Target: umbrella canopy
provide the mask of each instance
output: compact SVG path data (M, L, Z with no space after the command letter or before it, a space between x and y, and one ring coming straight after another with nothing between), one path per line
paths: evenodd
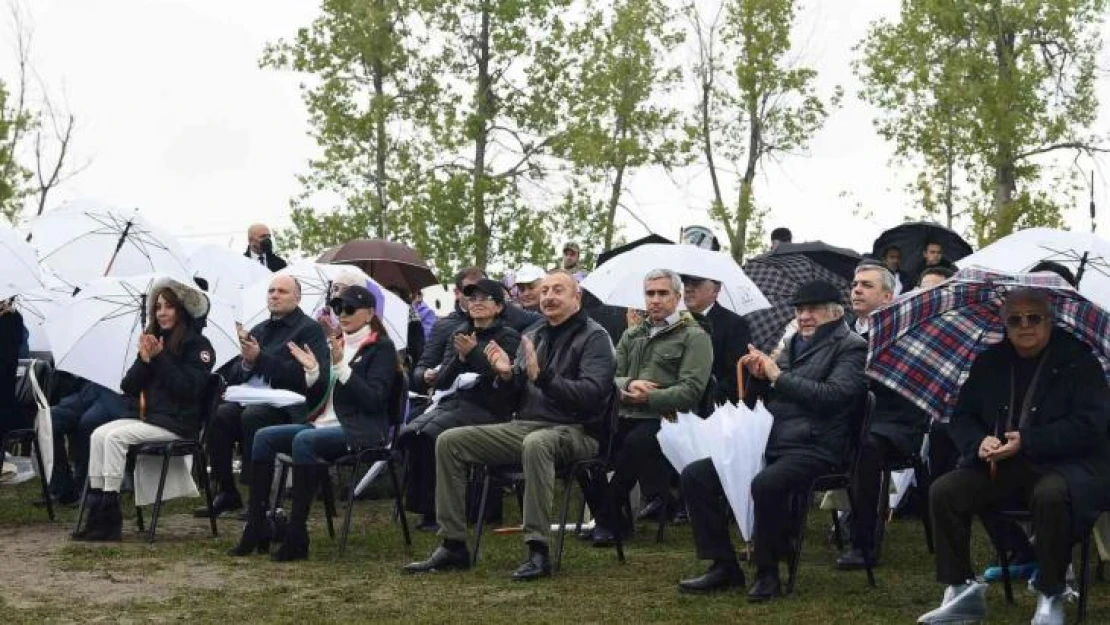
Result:
M751 494L751 484L755 477L765 466L764 454L773 423L773 418L760 401L752 411L742 403L738 405L725 403L708 419L717 421L719 439L710 457L717 472L727 499L744 538L751 541L754 534L754 504Z
M272 274L266 267L245 257L241 254L217 245L206 245L198 248L191 253L188 260L194 276L202 278L208 282L208 292L210 296L221 299L233 304L237 308L242 296L242 291L246 286L269 278Z
M962 260L966 265L983 267L1003 272L1026 272L1041 261L1050 261L1061 264L1078 277L1078 289L1080 293L1103 308L1110 311L1110 241L1091 233L1042 228L1031 228L1016 232L995 242Z
M916 278L925 267L923 254L928 244L939 243L943 248L944 254L943 258L953 263L959 261L972 254L972 247L959 234L940 224L932 222L908 222L885 231L875 240L873 247L873 255L880 259L887 249L893 246L898 247L901 253L901 261L900 270L908 276Z
M419 292L423 288L439 283L433 272L417 251L403 244L379 239L357 239L326 251L317 259L317 263L332 264L349 264L357 266L384 287L399 287L411 293Z
M790 301L798 287L810 281L820 279L835 285L841 292L845 302L849 300L850 281L819 264L807 255L801 253L787 254L772 253L750 259L743 269L770 302L773 307L752 313L746 317L751 330L753 343L762 350L769 352L773 350L788 323L794 318L794 308Z
M722 252L715 252L688 245L644 244L614 258L587 276L581 286L607 305L644 309L643 278L652 269L667 268L680 274L712 279L722 283L718 301L723 306L741 315L772 306L768 300L729 255Z
M25 241L25 237L9 227L0 227L0 255L4 260L0 265L0 300L7 299L13 295L25 291L43 287L37 255L33 247Z
M271 316L266 304L269 285L275 276L286 275L294 277L301 284L301 299L299 307L307 314L312 315L328 304L333 282L347 272L356 271L379 303L376 313L382 321L390 338L398 350L406 348L410 306L360 270L350 266L321 264L309 262L301 262L290 265L270 276L245 287L242 292L241 315L243 326L249 330Z
M798 243L781 243L773 250L763 255L748 259L749 263L758 259L767 258L776 258L792 256L804 256L815 264L844 279L849 282L853 280L855 270L862 259L861 255L852 250L829 245L821 241Z
M937 419L946 420L954 409L959 390L967 378L976 357L989 346L1004 341L1005 329L999 313L1005 294L1016 288L1030 287L1047 290L1052 298L1055 324L1090 345L1110 378L1110 314L1084 298L1059 277L1052 274L1003 274L976 268L968 268L958 272L953 278L933 288L916 292L872 314L870 320L868 376L898 392Z
M605 251L600 253L597 258L596 265L598 267L610 260L642 245L649 244L674 245L674 242L662 236L653 233L644 237L620 246Z
M87 283L78 295L49 315L46 328L57 369L69 372L119 392L121 380L137 355L139 338L143 331L149 292L156 283L170 278L159 273L137 276L99 278ZM212 342L215 353L214 367L218 368L239 354L236 331L231 310L222 310L220 301L211 300L207 323L202 333Z
M192 276L186 256L174 238L151 225L134 210L119 209L84 203L55 209L31 223L31 245L38 251L41 262L51 268L56 275L70 287L79 286L92 279L104 276L129 276L156 273L169 275L178 279L189 280Z
M46 328L47 321L63 307L70 298L44 288L21 291L14 299L14 308L20 312L23 318L23 322L29 333L28 343L30 351L51 351L49 339Z

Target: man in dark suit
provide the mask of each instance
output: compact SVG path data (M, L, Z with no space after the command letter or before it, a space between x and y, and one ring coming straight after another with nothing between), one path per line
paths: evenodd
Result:
M287 262L273 251L273 243L271 231L265 224L257 223L250 226L248 230L248 248L243 255L265 266L273 273L287 267Z
M737 381L737 363L747 351L751 336L748 324L742 317L718 304L717 300L720 292L720 282L693 276L683 276L685 306L694 314L703 316L709 323L714 356L712 370L716 382L715 403L722 404L727 401L735 403L739 401Z

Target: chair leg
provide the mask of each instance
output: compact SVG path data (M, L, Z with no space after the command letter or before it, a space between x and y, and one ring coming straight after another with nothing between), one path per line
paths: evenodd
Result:
M794 495L794 503L798 509L796 513L797 524L791 524L796 530L796 536L792 553L788 565L788 580L784 589L784 595L792 594L796 585L806 526L810 504L813 496L812 490L808 489L802 493Z
M1010 567L1008 550L1007 535L1002 517L997 517L994 522L998 544L998 558L1001 569L1005 595L1007 603L1014 604L1013 590L1010 575Z
M87 508L87 495L89 490L90 478L87 476L83 486L78 513L78 516L74 527L71 532L71 536L75 536L80 530L85 519ZM3 457L3 451L0 447L0 457Z
M477 564L479 556L485 515L489 492L491 485L491 479L488 470L483 468L484 473L482 490L481 495L475 531L475 542L474 551L472 555L472 567Z
M838 552L844 551L844 542L842 533L840 529L840 520L839 511L833 508L831 515L833 531L834 543Z
M288 475L289 465L283 461L275 460L279 465L279 469L276 473L277 487L273 489L274 495L270 508L271 511L275 511L281 506L285 492Z
M920 491L924 495L921 497L923 509L922 513L926 544L929 553L934 555L935 551L933 537L931 511L929 505L929 489L931 485L931 481L926 468L923 462L920 458L916 458L914 462L915 481Z
M319 484L320 492L322 493L326 520L329 536L333 541L336 537L333 518L337 515L334 499L334 491L329 468L322 471L322 477ZM350 486L353 490L354 483Z
M873 544L872 555L876 553L881 549L886 529L886 524L891 513L889 492L892 476L890 470L884 470L881 477L877 513L877 521L875 527L875 534L873 538Z
M402 496L399 481L397 477L394 463L392 457L387 460L387 471L389 475L394 492L394 504L398 514L398 518L400 522L406 547L411 548L412 542L407 520L403 506Z
M553 572L558 572L561 563L566 533L566 526L570 503L571 490L573 490L574 475L564 481L564 494L562 504L560 511L560 525L557 535L556 550L556 554L553 566ZM583 491L583 500L586 494Z
M1085 622L1086 617L1089 588L1090 553L1091 537L1091 532L1088 532L1081 542L1081 558L1080 571L1078 572L1079 596L1077 610L1077 623L1081 623Z
M160 478L153 509L151 516L150 528L148 538L148 543L153 544L158 521L163 503L163 493L171 457L168 447L164 455L161 469Z
M352 471L352 478L348 493L344 515L344 520L340 535L339 546L337 552L337 558L342 556L345 550L349 534L354 503L354 492L356 484L355 482L358 478L362 464L360 456L356 461ZM330 491L330 481L326 481L324 487ZM330 499L330 495L325 497Z
M198 447L196 452L193 455L193 464L197 469L198 477L203 491L213 538L218 537L217 523L213 507L209 475L207 469L207 458L202 448Z
M874 587L876 586L873 570L873 553L869 553L865 550L864 555L864 562L869 586ZM849 502L849 514L853 516L856 514L855 497L853 493L853 489L849 488L847 491ZM889 502L889 498L884 491L880 491L880 501L884 498ZM885 522L885 518L880 518L878 521L880 528ZM880 506L881 511L889 506ZM804 525L801 530L804 532Z
M665 527L670 516L670 500L669 493L665 493L661 498L662 503L660 511L660 517L657 524L656 543L663 543ZM616 527L615 534L619 534L621 529Z
M53 502L49 490L49 485L46 476L45 466L39 445L37 439L31 441L31 447L33 451L41 484L41 488L50 521L56 520ZM2 464L2 459L0 459L0 464Z

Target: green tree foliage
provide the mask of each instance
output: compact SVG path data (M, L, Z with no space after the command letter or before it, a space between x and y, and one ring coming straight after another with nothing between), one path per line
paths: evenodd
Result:
M18 102L11 102L11 97L4 84L0 81L0 215L13 225L17 224L24 205L24 199L29 191L28 185L32 173L18 162L16 154L21 135L30 127L31 119L23 111Z
M860 45L862 57L856 68L865 86L861 98L882 110L875 127L895 148L896 162L916 164L920 172L912 185L922 198L925 209L952 221L965 213L980 244L986 244L1022 227L1061 224L1061 208L1074 201L1065 177L1062 191L1057 179L1048 182L1044 156L1064 150L1088 154L1101 150L1090 129L1097 115L1095 78L1106 0L903 0L898 21L879 20Z
M821 128L831 109L838 106L841 95L839 87L826 99L817 94L815 87L816 70L791 64L786 58L791 49L791 32L797 9L794 0L723 0L722 11L707 20L698 3L690 5L687 12L694 26L699 52L694 70L700 97L691 134L699 144L710 175L714 199L709 214L725 228L731 253L740 262L759 233L766 207L761 208L756 199L756 175L767 159L804 151L815 133ZM734 170L739 180L728 193L723 173Z

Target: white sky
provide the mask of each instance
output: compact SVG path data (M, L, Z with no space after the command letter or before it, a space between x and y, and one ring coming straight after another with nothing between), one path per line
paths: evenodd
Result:
M57 192L52 205L67 198L87 196L126 206L139 206L147 217L191 244L208 243L242 248L248 223L259 220L278 228L288 225L288 199L299 189L295 178L315 151L297 86L303 77L257 68L263 45L311 23L319 4L305 0L25 0L34 28L33 65L55 99L63 102L78 118L75 162L90 161L89 167ZM770 165L757 183L757 198L773 210L766 227L789 226L798 240L819 239L864 251L882 229L897 224L909 209L900 180L887 164L890 151L872 129L873 112L855 97L858 85L851 72L852 47L862 38L869 23L878 16L896 14L895 0L812 1L799 20L799 60L818 70L822 94L838 84L846 88L844 106L835 112L811 146L810 154ZM696 169L669 177L646 171L631 180L629 205L659 234L675 238L681 225L710 224L704 209L709 193L707 178ZM9 14L0 14L0 77L10 83L15 73ZM1103 73L1100 86L1103 133L1110 127L1110 73ZM1101 206L1100 231L1105 231L1110 182L1100 175L1096 181L1096 199ZM1069 218L1074 226L1085 227L1086 200ZM626 217L626 235L631 239L644 234L643 228ZM875 212L870 221L852 214L857 203ZM1104 54L1103 68L1110 68L1110 54Z

